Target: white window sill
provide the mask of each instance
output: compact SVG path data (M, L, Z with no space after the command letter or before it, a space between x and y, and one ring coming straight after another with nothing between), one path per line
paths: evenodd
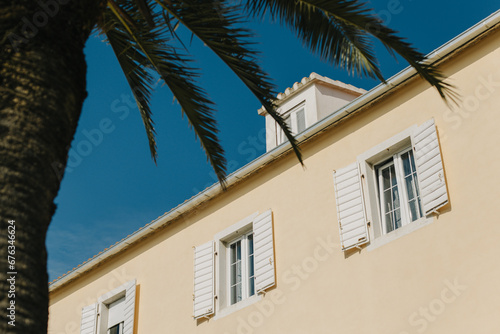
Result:
M372 240L366 248L369 251L371 251L393 241L413 232L414 231L419 229L433 222L435 217L431 216L429 217L424 217L417 220L413 222L399 228L387 234L381 236Z
M223 308L219 310L216 314L213 319L215 320L220 319L239 310L249 306L261 300L263 295L259 294L255 294L257 295L252 296L237 303Z

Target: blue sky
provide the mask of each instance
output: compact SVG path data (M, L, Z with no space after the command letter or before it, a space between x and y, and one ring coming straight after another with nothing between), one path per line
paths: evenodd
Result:
M198 142L167 88L158 86L152 102L158 146L158 165L154 164L150 156L145 130L125 79L110 48L97 36L92 36L87 44L86 52L88 65L88 97L85 103L68 164L56 202L58 208L50 226L47 238L49 280L54 279L156 218L215 182L215 177ZM196 61L193 65L203 70L199 81L216 105L221 140L228 161L229 172L236 170L265 152L264 142L260 139L264 126L264 118L256 113L260 104L225 66L198 41L194 40L188 48ZM494 1L473 2L458 0L371 0L370 5L390 27L399 31L423 53L430 52L498 9ZM281 91L313 72L366 89L372 89L378 82L370 79L351 77L341 70L323 63L313 55L286 29L266 21L248 23L256 34L257 49L262 52L261 65ZM407 66L404 62L395 60L378 44L377 55L386 79Z

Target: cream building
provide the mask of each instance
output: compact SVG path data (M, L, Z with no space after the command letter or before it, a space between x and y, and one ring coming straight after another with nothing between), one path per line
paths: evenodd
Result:
M345 334L500 333L500 245L500 220L495 213L500 202L499 149L495 147L500 141L500 12L497 12L430 54L430 58L458 89L463 101L460 106L450 110L436 92L411 69L407 69L368 92L313 73L280 94L280 108L301 143L305 167L300 165L274 122L260 109L260 114L266 117L267 153L229 176L226 193L216 184L175 208L56 280L50 283L49 333L118 333L133 334L166 333L340 333Z

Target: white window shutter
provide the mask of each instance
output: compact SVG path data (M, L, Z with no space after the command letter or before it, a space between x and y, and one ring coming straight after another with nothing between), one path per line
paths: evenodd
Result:
M334 181L336 202L341 244L344 251L349 249L366 243L369 241L361 182L360 173L356 162L346 167L338 170L334 172Z
M214 313L214 242L211 241L195 248L194 261L194 317L195 319L209 315Z
M255 279L256 291L260 292L275 285L274 243L273 239L272 210L268 210L255 218L253 222L254 242L254 257Z
M133 334L134 324L135 310L136 288L136 281L134 280L127 283L125 298L124 313L124 319L123 334Z
M97 303L87 306L82 309L81 328L80 333L83 334L95 334L96 332L97 309Z
M421 199L425 215L437 210L448 203L448 197L440 148L434 120L433 118L417 128L413 134L412 138L420 192Z

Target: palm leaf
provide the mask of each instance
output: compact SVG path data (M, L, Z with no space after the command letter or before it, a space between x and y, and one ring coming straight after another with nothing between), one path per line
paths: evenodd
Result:
M451 85L445 82L442 73L432 64L426 63L426 58L404 39L397 36L397 32L383 25L380 20L372 15L370 10L365 4L355 0L340 0L336 1L320 0L252 0L247 2L247 10L255 16L262 16L268 12L274 20L280 20L290 27L312 50L333 63L346 67L350 71L359 73L365 71L370 77L374 75L383 81L378 66L374 60L372 46L365 36L370 35L380 40L393 56L392 51L396 52L412 66L422 78L434 86L442 98L447 102L457 102L458 96ZM335 29L344 34L344 39L334 33ZM336 51L327 51L331 48ZM346 43L351 45L341 45Z
M157 4L185 26L218 56L238 77L258 99L267 111L283 130L301 164L302 156L296 140L282 118L275 110L274 101L275 87L268 79L268 75L259 67L257 59L258 53L251 49L252 44L248 40L255 35L249 30L242 27L245 20L240 14L242 8L230 4L226 1L189 0L183 1L176 1L154 0Z
M197 77L196 71L188 65L189 59L182 55L173 47L168 44L166 24L161 20L161 15L153 12L152 17L155 23L155 28L151 27L142 13L133 2L122 0L108 2L106 29L105 33L116 54L133 92L140 110L149 140L152 156L156 159L156 146L154 142L154 130L152 126L149 98L151 91L152 76L147 68L157 73L169 88L180 105L202 146L222 186L225 187L226 163L223 150L219 143L217 136L217 124L213 117L212 103L207 97L203 90L194 83L193 78Z

